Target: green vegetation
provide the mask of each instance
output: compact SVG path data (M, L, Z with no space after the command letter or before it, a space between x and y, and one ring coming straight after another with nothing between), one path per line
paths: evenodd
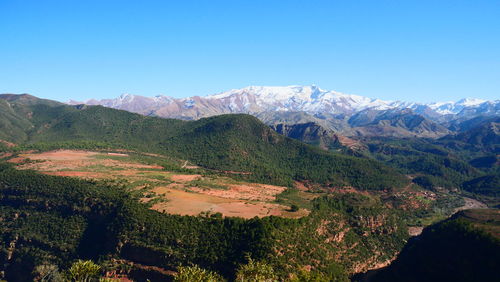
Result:
M291 185L293 180L305 180L337 186L351 185L363 189L371 189L378 190L389 189L403 185L405 181L402 177L390 169L372 161L339 155L335 155L279 135L253 117L246 115L224 115L187 123L184 127L182 133L167 139L160 144L168 154L191 160L206 167L227 171L250 172L243 174L232 174L242 178L260 182L284 185Z
M83 261L84 260L79 260L74 263L70 267L67 272L69 281L84 282L89 282L97 279L101 271L101 267L93 262L89 260Z
M309 192L307 192L301 191L295 188L289 188L284 191L276 196L276 202L281 204L288 205L296 205L296 206L308 209L312 209L312 205L310 200L307 199L310 197Z
M431 279L435 281L498 281L498 270L500 259L500 215L499 210L467 210L459 213L449 219L429 227L424 230L421 236L410 241L395 261L386 269L376 275L374 281L422 281Z
M298 220L272 217L250 219L213 217L199 217L168 215L150 210L138 201L133 194L125 192L121 186L110 186L106 183L43 175L28 171L18 171L5 164L0 165L0 215L2 219L0 243L0 252L5 254L1 268L9 281L28 281L38 275L33 271L43 265L52 265L62 270L70 269L72 262L78 259L91 259L99 263L113 258L172 270L182 265L197 265L210 271L216 271L228 278L234 277L239 266L248 262L248 256L271 265L278 277L287 277L307 265L323 274L334 268L344 276L351 265L362 263L370 256L375 262L391 257L401 248L406 238L406 229L393 210L387 209L375 198L349 194L317 199L314 203L315 208L309 216ZM330 241L338 232L345 233L346 240ZM339 261L332 259L338 256L342 257ZM357 247L352 247L354 242L358 242Z
M436 200L430 201L417 197L416 199L424 203L424 207L412 210L405 214L406 223L410 226L427 226L447 218L456 211L456 209L463 206L465 202L462 196L453 194L443 193L436 193Z
M375 159L393 168L403 174L411 175L414 183L426 189L435 191L451 191L475 198L494 206L498 203L498 185L483 188L475 187L473 182L478 181L482 182L489 177L500 175L500 168L497 155L500 149L498 135L498 118L491 118L463 133L438 139L382 137L364 137L360 142L366 145L366 149L360 148L356 150L340 150L348 154L369 159ZM310 141L308 135L289 135L304 142ZM466 187L469 193L459 190ZM286 130L292 130L293 126L287 126ZM277 129L283 132L284 125ZM338 152L338 149L331 149ZM295 125L299 127L304 125Z
M500 197L500 175L488 175L473 179L464 183L463 188L467 191L487 196Z
M434 189L438 187L450 188L459 188L463 182L469 179L480 176L480 172L465 161L457 154L437 144L432 144L428 141L417 139L401 139L379 138L374 138L369 141L369 152L374 158L387 164L399 170L401 173L417 175L414 182L428 189Z
M223 218L221 214L204 214L196 217L164 214L148 209L158 198L141 205L139 197L154 197L150 190L156 182L171 183L167 176L158 174L159 169L140 172L151 176L152 181L137 180L93 181L43 175L30 171L18 171L0 162L0 271L8 281L30 281L34 279L60 279L64 273L74 282L95 279L109 269L142 279L157 270L162 280L177 270L176 281L219 281L223 279L242 281L266 281L292 279L300 281L347 281L352 272L365 270L395 257L408 239L407 225L420 225L444 218L464 200L455 194L460 187L472 195L497 198L499 185L495 136L480 137L482 130L472 137L470 146L460 140L370 139L364 158L325 151L281 136L250 115L224 115L190 122L149 117L101 107L73 107L27 95L2 95L0 99L0 139L18 144L0 143L0 151L16 153L30 149L43 151L62 148L98 150L104 152L120 149L129 156L97 156L103 158L126 160L159 165L165 170L187 173L199 173L216 179L222 175L238 180L284 185L290 187L277 197L277 202L289 206L291 213L305 207L311 214L299 219L268 217L245 220L241 218ZM430 273L428 265L438 266L448 271L445 260L462 270L463 277L470 278L470 266L496 269L498 258L498 239L490 234L498 234L497 219L478 220L477 214L464 213L425 230L421 241L412 241L391 268L379 276L391 279L407 273L421 278ZM435 190L432 200L419 194L412 199L420 208L410 208L403 194L417 190ZM188 183L199 188L226 189L224 185L199 179ZM352 193L338 194L330 192L340 187L371 191L365 195ZM319 194L292 188L295 181L307 183ZM459 257L463 254L451 248L464 243L466 252L474 262ZM448 256L436 255L426 261L427 254L439 250ZM187 164L195 164L203 168L185 169ZM87 168L92 171L102 170L101 165ZM423 268L407 269L412 263ZM403 174L412 175L413 185ZM481 260L479 253L492 257ZM491 274L486 270L483 278Z
M16 142L22 141L27 139L27 131L30 131L31 123L25 118L16 114L16 112L10 105L6 100L0 99L0 139L9 141L18 143Z
M293 204L291 205L289 210L292 212L297 212L299 210L299 206L295 204Z
M27 102L21 97L9 97L9 103L19 118L29 121L29 130L19 125L15 129L26 134L15 138L21 149L34 148L44 150L59 148L96 149L118 148L163 154L178 159L186 159L198 165L219 171L234 171L240 173L228 173L229 176L258 182L291 186L294 180L307 180L333 186L353 186L361 189L376 190L386 190L404 186L408 181L392 169L374 161L330 153L278 134L252 116L246 115L224 115L191 122L142 116L137 114L97 106L93 107L74 107L57 104L49 105L41 101L38 105L34 96ZM176 164L168 163L163 166L169 169ZM15 141L12 137L6 141Z
M366 259L378 252L382 254L375 260L381 261L391 258L401 249L408 236L406 227L402 220L403 216L394 210L388 209L382 205L379 199L357 194L337 194L318 198L313 201L313 208L310 215L293 222L276 218L273 224L276 228L273 232L273 238L277 238L275 247L280 255L268 259L272 265L280 265L279 273L295 273L305 265L309 266L333 277L345 277L346 270L352 270L354 266L360 263L366 263Z
M468 163L477 168L484 170L488 172L494 172L496 168L500 173L500 169L498 165L496 165L500 163L500 156L492 155L485 155L487 156L479 157L475 158L469 161L470 162Z
M236 273L236 281L240 282L272 282L277 280L277 276L274 272L274 269L268 264L264 262L260 261L255 261L248 257L248 264L240 265Z
M196 265L192 266L181 266L177 269L178 273L175 276L174 281L177 282L224 282L225 280L224 278L215 272L203 269Z
M205 179L203 179L199 178L201 179L196 179L191 181L187 183L189 186L196 187L203 189L217 189L226 190L229 188L225 185L219 184L215 182L214 183L214 178L210 179L211 180Z
M328 277L327 275L320 272L313 271L311 272L305 271L301 271L293 277L290 281L295 282L320 282L341 281L347 281L349 280L345 280L339 279L335 277Z
M365 152L367 157L379 160L405 174L413 175L413 182L423 188L437 192L445 190L477 199L493 207L499 204L500 191L499 178L500 167L497 162L497 158L485 146L470 144L466 146L458 146L458 141L450 141L448 137L440 140L410 139L374 138L367 140L369 152Z

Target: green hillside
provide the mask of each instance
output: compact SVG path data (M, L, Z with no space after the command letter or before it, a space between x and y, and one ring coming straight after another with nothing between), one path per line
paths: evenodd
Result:
M400 175L393 170L373 161L329 153L278 134L252 116L246 115L223 115L185 124L181 133L167 139L161 143L162 149L168 153L189 159L210 168L251 172L255 180L262 181L289 184L291 180L305 180L339 186L350 185L363 189L372 189L379 190L402 186L406 182Z
M482 175L481 171L475 168L467 162L465 158L458 152L440 145L439 143L430 140L426 140L411 138L404 139L388 138L373 138L365 141L368 145L369 150L368 155L398 170L403 173L415 175L414 182L428 189L433 189L437 187L442 187L450 189L455 188L460 188L463 182Z
M463 184L463 188L468 191L474 193L480 194L482 195L496 197L500 197L500 175L488 175L479 177L466 182Z
M21 142L27 140L27 131L31 130L32 126L31 122L25 118L15 113L14 109L13 109L9 103L4 100L0 99L0 139L12 142Z
M410 138L406 139L386 138L372 138L363 140L368 146L368 150L364 154L398 170L399 172L413 176L413 182L426 189L437 191L444 189L451 191L462 191L469 197L473 197L492 206L497 204L500 191L498 180L500 169L496 154L491 152L490 147L483 145L477 145L465 143L451 142L446 138L437 140ZM474 128L470 131L478 131Z
M91 259L101 265L103 271L116 271L140 281L166 281L170 272L194 264L233 279L238 267L252 259L267 263L281 280L285 280L305 269L330 281L347 281L349 275L368 270L393 259L409 240L407 226L449 205L458 196L446 193L433 195L411 183L403 174L412 174L414 183L430 189L461 187L469 192L493 196L498 189L496 177L484 177L484 172L470 164L459 155L460 151L423 141L384 138L371 140L363 158L323 150L280 135L251 115L224 115L193 121L156 118L98 106L71 106L26 95L0 95L0 140L16 143L16 148L1 141L0 150L16 152L32 149L47 150L66 148L89 149L126 149L165 155L176 160L187 160L204 168L199 171L259 182L292 186L297 181L322 185L322 196L313 189L306 194L310 213L299 219L271 217L247 219L223 217L219 214L194 216L171 215L151 210L124 186L117 186L104 182L43 175L30 171L20 171L0 162L0 271L8 281L29 281L40 275L39 270L49 268L64 271L77 259ZM464 278L481 263L492 264L489 258L481 260L470 246L476 244L480 250L497 248L497 220L488 214L462 212L459 216L427 228L418 240L413 239L393 265L376 277L399 282L407 274L420 278L443 275L449 272L445 264L449 254L456 254L449 262L464 270ZM339 194L327 192L329 187L352 187L373 191L365 194ZM276 198L287 203L300 203L299 189L288 189ZM431 265L440 267L428 271L425 253L431 253ZM451 244L463 244L465 254L451 248ZM416 191L420 194L407 200L405 194ZM464 254L470 255L472 261L460 258ZM413 270L406 266L413 264L419 266Z
M444 221L426 228L421 235L410 240L398 257L389 267L376 275L374 281L498 281L498 270L500 266L500 211L496 209L472 210L463 211Z
M38 104L19 95L17 101L14 96L9 96L9 101L21 120L29 120L31 128L22 132L26 135L16 139L6 139L41 149L87 145L106 144L111 147L132 149L148 152L161 153L188 160L204 167L217 170L243 172L232 177L243 177L250 180L283 185L291 185L294 180L303 180L335 186L352 186L363 189L385 190L404 186L408 182L403 176L378 162L325 152L319 149L279 135L255 118L248 115L225 115L187 122L178 120L147 117L123 111L100 107L74 107L58 104L51 104L43 100Z
M403 174L411 175L414 183L426 189L435 190L443 189L450 190L456 190L465 187L467 182L489 174L498 174L497 156L482 147L476 147L467 150L461 147L451 147L446 141L430 139L416 138L372 137L363 137L358 143L364 145L355 149L345 150L348 154L369 159L374 159L394 169ZM321 142L320 137L316 137L317 143L308 142L308 135L288 136L307 143L325 147ZM476 190L467 188L469 192L476 193ZM338 147L330 149L338 152ZM303 125L293 125L298 127ZM497 189L491 186L493 190Z
M313 209L310 215L301 219L288 219L276 217L256 218L248 220L237 218L179 216L160 213L149 209L121 187L70 178L42 175L29 171L19 171L0 163L0 217L2 221L0 243L0 269L8 281L32 281L41 265L64 271L77 259L92 259L103 266L103 271L123 272L137 280L165 281L166 277L154 279L155 267L165 270L174 270L181 265L198 264L204 268L216 271L231 279L238 265L246 263L248 256L256 260L264 260L272 266L282 280L308 266L314 271L330 275L338 281L346 281L347 275L358 269L362 270L394 256L406 241L407 233L403 220L398 217L397 211L385 207L375 198L353 194L335 195L315 200Z

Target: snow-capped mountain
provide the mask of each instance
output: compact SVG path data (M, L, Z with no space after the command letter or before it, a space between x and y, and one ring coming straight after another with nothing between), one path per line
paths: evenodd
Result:
M235 89L221 93L203 97L197 96L178 99L166 96L146 97L137 95L125 94L115 99L109 99L97 100L93 99L83 102L69 101L68 104L77 104L100 105L113 108L126 110L143 114L150 114L165 117L179 117L189 119L195 119L216 114L231 113L249 113L254 114L269 111L301 111L313 113L350 114L370 108L376 110L383 110L394 108L396 104L378 99L373 99L361 96L345 94L340 92L323 90L315 86L293 86L279 87L251 86L240 89Z
M351 115L357 112L369 109L374 110L385 110L397 108L409 108L422 115L456 115L463 111L470 111L474 109L480 112L497 112L500 100L492 101L470 98L465 99L455 102L438 102L426 104L397 101L387 101L332 91L324 90L316 86L287 86L283 87L271 86L251 86L240 89L235 89L225 92L202 97L198 96L186 98L174 98L161 95L153 97L147 97L129 94L125 94L115 99L89 100L82 103L90 105L100 105L113 108L126 110L143 114L190 119L196 119L217 114L232 113L245 113L256 114L268 111L301 111L313 114L344 114ZM69 104L81 104L82 102L70 101Z
M311 86L251 86L206 96L196 96L185 98L175 98L161 95L153 97L125 94L115 99L90 100L82 103L91 105L99 105L154 116L185 119L189 120L229 113L246 113L261 117L270 117L269 113L292 113L304 113L309 121L317 122L321 120L326 121L330 128L336 131L340 129L350 130L353 125L348 125L349 118L359 113L370 116L386 117L391 116L398 116L398 110L406 120L417 121L421 119L409 116L416 115L420 116L431 122L441 123L458 118L464 119L480 115L500 115L500 100L491 101L469 98L454 102L438 102L426 104L403 101L387 101L332 91L324 90L316 86ZM280 118L273 114L270 120L262 119L266 122L271 123ZM422 121L426 124L425 130L439 127L433 125L428 125L426 121ZM445 130L439 128L438 135L444 134ZM70 101L69 104L81 104L82 102ZM392 124L381 119L381 124ZM390 115L385 114L384 111L390 111ZM414 124L411 128L416 128Z
M123 94L117 98L113 99L104 99L100 100L92 99L83 102L83 104L91 105L101 105L106 107L118 109L125 110L146 115L151 115L161 107L170 103L174 99L169 97L160 95L153 97L146 97L138 95L128 94ZM81 102L70 100L67 104L82 104Z
M207 99L223 100L232 109L236 111L251 112L258 109L258 111L303 111L311 113L327 112L334 113L351 113L369 108L381 110L391 108L388 102L377 99L373 99L361 96L345 94L334 91L327 91L314 86L263 87L265 86L252 86L241 89L232 90L218 94L206 96Z
M483 103L487 102L486 100L471 98L464 98L466 99L462 99L457 102L438 102L427 104L429 107L438 113L443 115L450 114L457 114L464 109L468 107L474 107L478 106Z

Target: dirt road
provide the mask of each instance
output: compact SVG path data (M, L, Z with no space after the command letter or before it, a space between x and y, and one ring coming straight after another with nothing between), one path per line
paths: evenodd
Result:
M479 208L487 208L487 205L481 202L471 198L465 197L463 197L465 203L463 206L459 207L454 210L453 214L459 211L463 210Z

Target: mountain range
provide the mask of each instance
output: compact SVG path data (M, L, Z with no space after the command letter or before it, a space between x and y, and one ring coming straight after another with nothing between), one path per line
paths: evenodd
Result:
M328 129L347 136L385 136L408 137L413 136L435 138L444 136L453 132L453 125L458 122L481 116L489 116L500 115L500 100L489 101L471 98L462 99L456 102L417 103L401 101L387 101L360 96L325 90L314 86L287 86L283 87L251 86L207 96L196 96L185 98L175 98L161 95L153 97L147 97L129 94L124 94L115 99L89 100L83 102L70 100L68 104L75 105L79 104L96 105L125 110L145 115L189 120L193 120L216 115L236 113L244 113L256 116L268 125L285 124L295 124L299 112L302 123L312 122Z
M345 98L343 106L352 101L351 111L333 103L322 113L307 112L297 106L288 111L254 111L253 115L234 113L189 120L162 118L153 113L140 114L98 105L69 105L28 95L2 94L0 98L0 208L1 253L0 278L10 281L40 281L46 270L69 272L78 259L93 259L108 271L141 281L168 281L186 265L196 265L233 279L241 268L251 264L250 258L269 265L282 282L293 276L299 281L345 281L365 278L363 272L376 268L375 276L370 272L366 273L368 281L432 280L425 277L456 278L465 277L469 280L493 281L497 270L499 186L500 118L488 109L494 108L493 101L465 106L455 114L430 113L431 106L395 108L376 100L366 100L366 106L358 106L364 98ZM264 194L275 185L281 185L282 192L265 205L287 205L291 215L304 211L304 216L298 219L278 216L255 217L251 219L235 218L222 213L179 216L168 211L151 209L156 203L173 204L177 191L190 197L210 192L225 195L233 189L246 189L244 185L266 185L258 192ZM68 160L71 154L97 154L92 159L101 162L88 164L89 173L67 170L72 165L82 170L82 159ZM430 225L462 208L487 206L497 209L463 213L442 222ZM48 159L38 160L33 154L61 158L61 169L53 167ZM260 203L237 198L246 208ZM149 180L134 178L134 164L138 175L152 175ZM182 206L199 207L200 201L188 201ZM153 192L165 185L169 192L160 195ZM21 169L25 166L37 164L39 171ZM173 176L193 180L182 184ZM421 236L409 240L409 235L417 235L427 225ZM146 104L135 103L136 111ZM191 112L200 103L192 102ZM426 114L416 113L425 107Z
M392 169L372 160L360 159L333 154L280 135L251 115L239 114L215 116L194 121L186 121L145 116L125 111L98 106L71 106L47 100L39 99L30 95L0 95L0 139L17 144L50 143L64 143L99 142L117 148L137 149L144 152L165 154L190 161L198 165L217 170L245 172L254 171L245 177L251 180L283 185L289 185L295 180L307 179L319 182L358 187L362 189L385 189L404 186L409 181ZM303 166L309 169L304 171Z
M232 113L246 113L255 114L270 111L301 111L313 114L323 113L338 114L352 114L366 109L376 110L399 109L409 108L418 113L425 114L425 110L432 111L426 115L455 115L475 111L479 113L499 113L500 107L500 100L490 101L472 98L467 98L454 102L415 103L402 101L387 101L333 91L324 90L316 86L251 86L240 89L235 89L220 93L206 96L196 96L184 98L177 98L161 95L151 97L129 94L124 94L117 98L100 100L92 99L82 102L71 100L67 103L75 104L102 105L108 107L126 110L143 114L153 114L165 117L177 117L187 119L197 119L215 114Z

